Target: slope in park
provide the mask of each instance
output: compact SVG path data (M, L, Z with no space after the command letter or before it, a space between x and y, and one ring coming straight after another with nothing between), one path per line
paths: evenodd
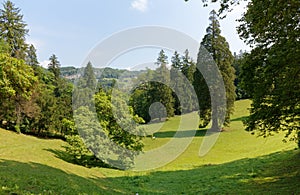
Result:
M231 126L221 133L216 143L206 156L199 158L199 148L205 134L205 129L198 130L190 145L178 158L164 166L150 171L137 172L95 167L91 168L82 167L71 163L63 147L66 143L60 140L47 140L25 135L20 135L13 132L0 129L0 194L137 194L216 194L237 194L241 193L256 194L274 193L279 194L300 194L300 154L294 142L282 143L283 133L265 139L256 137L245 131L242 122L248 114L250 100L242 100L235 103L235 112L232 118ZM180 117L174 117L164 123L159 131L154 134L157 139L145 138L145 151L160 147L170 140L176 132ZM193 113L188 116L193 118Z

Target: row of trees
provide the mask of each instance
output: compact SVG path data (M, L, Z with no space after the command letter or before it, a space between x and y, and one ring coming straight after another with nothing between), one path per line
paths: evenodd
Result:
M150 121L152 117L148 111L151 103L158 102L165 106L167 117L171 117L177 114L186 113L199 110L201 122L200 127L205 127L212 119L212 129L216 130L220 130L223 124L219 121L219 114L225 111L225 121L224 125L228 125L230 121L230 116L233 111L234 102L236 97L234 81L235 81L235 71L233 65L234 58L229 50L229 46L225 39L221 34L220 26L216 12L213 10L210 14L210 24L207 30L207 34L203 37L196 64L190 57L187 49L182 56L176 51L171 59L171 71L167 67L167 57L163 50L160 52L156 63L159 67L155 70L149 70L138 78L139 82L147 79L153 82L144 82L135 89L131 100L131 104L137 114L144 118L146 122ZM213 86L209 86L201 71L203 66L209 66L207 57L215 62L216 68L220 71L223 78L225 89L226 108L214 104L215 108L212 108L211 95L217 95L222 90L218 83L213 84ZM162 118L164 113L159 106L156 110L156 118ZM204 72L209 75L212 72ZM236 67L240 64L236 62ZM201 48L204 47L206 51ZM208 56L205 55L207 52ZM209 67L209 69L214 67Z

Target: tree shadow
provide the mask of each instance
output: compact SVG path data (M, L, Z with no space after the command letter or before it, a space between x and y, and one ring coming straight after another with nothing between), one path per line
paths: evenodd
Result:
M33 162L26 163L9 160L0 159L0 194L105 194L107 186L105 179L101 178L97 178L97 180L90 178L86 178L76 175L68 173L59 169L55 168L45 165ZM111 193L115 193L114 188L110 188Z
M284 152L279 152L256 158L248 158L235 161L218 165L209 164L197 167L190 170L168 171L155 171L145 175L140 176L122 177L115 178L113 182L122 183L123 186L130 186L132 192L138 192L142 194L268 194L276 192L276 194L299 194L300 192L299 184L300 178L300 155L299 151L288 151Z
M66 162L83 166L89 168L97 167L110 168L115 169L109 165L98 159L93 155L83 155L81 159L77 159L65 151L52 149L43 149L49 152L54 154L56 158L58 158Z
M83 177L73 174L68 173L62 170L38 163L26 163L9 160L0 160L0 194L103 194L206 194L268 194L272 193L281 194L300 194L299 184L300 178L300 152L295 150L279 152L255 158L248 158L217 165L211 164L195 167L189 170L165 171L132 172L128 171L124 171L122 176L117 177L113 176L109 177ZM106 170L106 175L110 175L109 170ZM97 169L93 171L102 171Z
M248 116L245 116L236 118L230 120L231 122L240 121L242 122L247 120L248 118Z
M196 130L196 134L194 130L175 131L169 131L155 132L153 135L157 138L174 138L175 134L177 133L176 138L180 138L195 137L203 137L209 135L215 134L216 133L220 133L220 131L216 131L204 129L199 129L201 130Z

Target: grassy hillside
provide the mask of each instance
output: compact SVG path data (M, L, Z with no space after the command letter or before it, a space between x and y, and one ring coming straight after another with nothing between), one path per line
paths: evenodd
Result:
M235 193L258 193L263 194L271 192L281 194L299 194L300 171L300 157L299 150L294 150L296 143L282 143L283 135L277 135L266 139L254 137L244 130L241 120L248 115L249 100L236 101L236 109L231 126L222 132L217 142L211 151L204 157L198 157L199 149L205 130L198 131L191 144L183 154L174 161L156 170L142 172L124 171L102 168L85 168L68 162L68 156L62 147L65 143L59 140L46 140L24 135L20 135L0 129L0 194L113 194L155 194L175 194L224 193L230 194ZM178 123L178 116L165 123L161 130L155 134L157 139L145 138L146 150L160 146L170 140L174 134Z

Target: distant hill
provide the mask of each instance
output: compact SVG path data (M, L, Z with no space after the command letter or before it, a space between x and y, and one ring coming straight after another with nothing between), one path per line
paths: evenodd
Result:
M113 85L113 83L121 77L126 80L126 78L137 78L137 76L141 74L146 72L146 70L132 71L124 69L116 69L108 67L104 67L106 68L92 68L94 69L94 73L98 82L102 84L105 87L109 87ZM61 70L61 76L73 82L83 74L84 70L84 68L78 68L71 66L67 67L61 67L60 72Z

